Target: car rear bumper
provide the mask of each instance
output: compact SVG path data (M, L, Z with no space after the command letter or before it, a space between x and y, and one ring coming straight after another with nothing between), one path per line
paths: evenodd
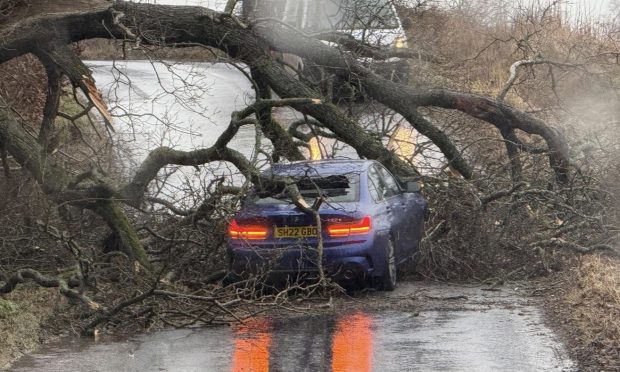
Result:
M231 247L232 260L231 269L234 273L240 275L256 274L281 275L297 275L302 274L312 276L318 272L318 250L316 246L306 245L276 247L262 246L240 247ZM368 240L356 242L347 242L347 244L326 246L323 250L323 269L327 275L338 280L356 280L373 274L375 268L373 259L372 242Z

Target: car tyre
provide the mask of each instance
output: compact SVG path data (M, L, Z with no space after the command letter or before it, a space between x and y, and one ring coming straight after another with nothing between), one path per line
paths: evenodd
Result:
M397 280L397 269L395 253L394 244L391 238L390 238L386 247L386 255L385 270L384 274L381 279L381 289L385 291L392 291L396 288Z

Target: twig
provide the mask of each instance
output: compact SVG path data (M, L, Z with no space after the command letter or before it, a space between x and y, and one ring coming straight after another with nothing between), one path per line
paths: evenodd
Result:
M102 313L98 314L88 325L83 328L83 334L92 335L96 326L108 320L125 308L140 302L154 294L154 288L149 291L128 300L122 302L118 305L109 311Z

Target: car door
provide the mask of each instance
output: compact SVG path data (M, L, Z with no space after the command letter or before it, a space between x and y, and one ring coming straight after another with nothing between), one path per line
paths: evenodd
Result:
M403 230L405 234L402 240L403 248L403 254L402 258L405 259L410 257L418 251L418 244L424 232L424 217L427 206L427 202L419 192L406 192L403 189L398 200L400 209L402 213L400 216ZM387 183L400 185L394 176L388 170L384 168L382 175L387 179Z
M427 202L420 192L412 192L410 193L405 193L404 196L406 200L407 208L406 215L407 215L406 219L409 226L411 242L410 245L413 250L411 253L414 254L419 250L419 243L423 236L424 232L424 222L425 216L428 206Z
M388 209L392 217L391 221L392 227L392 232L394 240L396 258L399 263L410 255L408 251L411 241L408 229L408 224L406 210L407 210L406 199L404 198L403 191L394 176L382 165L376 164L375 166L382 179L385 188L384 195Z
M397 261L400 261L402 252L402 240L404 236L402 221L402 208L398 209L399 201L400 189L389 184L383 176L383 166L379 164L375 164L371 166L371 172L374 172L380 185L381 198L383 199L383 209L385 210L386 220L394 245L394 251Z
M374 165L368 168L368 186L369 192L375 204L373 210L373 221L380 235L389 234L389 231L392 224L393 217L385 199L386 190L386 186L377 168Z

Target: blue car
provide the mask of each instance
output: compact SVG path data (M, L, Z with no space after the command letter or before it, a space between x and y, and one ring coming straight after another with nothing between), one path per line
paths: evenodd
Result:
M319 235L322 239L323 247L322 263L325 273L335 280L345 284L373 283L383 290L393 290L396 285L397 266L411 258L418 252L424 229L424 217L428 204L420 193L419 186L416 182L402 183L379 162L368 160L323 160L274 165L264 176L288 177L295 181L303 197L310 206L319 200L323 201L318 210L322 227L319 232L315 217L310 213L304 212L294 205L286 191L260 192L252 191L244 201L241 209L229 223L228 238L232 274L241 277L259 273L312 276L318 273Z

